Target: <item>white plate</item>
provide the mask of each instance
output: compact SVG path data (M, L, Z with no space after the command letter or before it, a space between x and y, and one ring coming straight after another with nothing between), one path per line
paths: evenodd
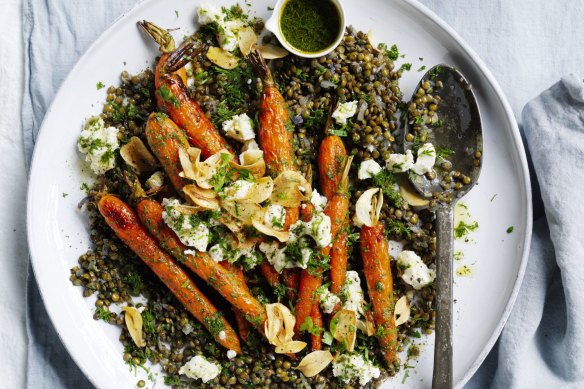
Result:
M464 263L473 264L474 276L466 278L455 277L454 378L459 388L470 378L490 350L508 317L524 273L531 232L531 195L525 155L513 115L498 85L477 55L441 20L414 1L345 0L348 23L364 31L373 29L377 40L397 45L406 58L399 61L414 63L400 82L405 96L409 96L422 74L416 71L423 63L428 67L438 63L449 63L459 68L473 84L482 114L484 127L484 165L479 184L466 198L474 217L479 221L480 229L474 236L476 244L466 244ZM75 148L83 118L100 112L106 89L96 90L95 84L101 80L107 85L118 83L120 70L137 72L152 64L158 49L137 30L136 21L146 19L168 27L180 27L177 37L194 30L195 2L182 0L146 0L121 18L97 40L80 60L62 86L46 116L35 148L29 186L27 216L29 245L36 277L48 312L63 342L76 362L97 387L133 387L138 379L123 362L118 328L92 320L93 305L69 281L69 270L89 247L87 224L84 216L76 211L77 202L84 196L79 185L88 179L81 172L81 162ZM433 338L429 336L420 358L405 384L409 387L431 387ZM269 1L253 1L258 16L267 17ZM403 379L399 375L390 382L399 386ZM506 234L508 226L514 226L514 233ZM159 377L157 387L163 386Z

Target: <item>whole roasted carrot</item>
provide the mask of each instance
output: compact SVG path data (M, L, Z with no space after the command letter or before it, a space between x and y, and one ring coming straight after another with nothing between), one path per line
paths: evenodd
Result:
M286 288L286 293L289 300L293 303L296 301L298 291L299 287L300 277L300 273L297 268L293 268L289 269L284 269L282 273L282 280Z
M215 261L206 253L200 252L195 255L185 254L186 247L180 241L176 235L164 222L162 218L163 207L153 199L145 199L138 204L137 208L140 218L148 230L160 243L161 247L186 266L220 293L228 302L245 315L245 318L262 332L266 316L265 310L260 302L253 297L242 280L238 280L230 269L226 269Z
M241 349L237 334L223 316L201 292L183 270L175 263L173 259L164 252L142 225L130 207L117 197L110 195L105 195L98 201L98 208L105 221L119 238L134 252L141 258L169 289L191 314L211 332L217 342L226 348L240 353ZM223 330L225 336L219 335Z
M373 227L363 226L360 235L360 248L364 272L367 284L368 291L372 304L374 319L377 329L377 336L386 361L390 367L396 360L397 331L394 319L394 305L393 284L388 247L388 242L385 237L383 224L376 220Z
M170 54L176 50L175 42L171 34L166 30L150 22L144 20L136 23L159 45L159 49L162 53L156 66L155 73L155 87L157 90L160 86L160 77L163 75L168 73L167 66ZM179 76L186 85L187 79L186 68L181 67L174 72L174 73Z
M249 330L250 328L250 323L245 319L245 315L240 311L234 307L234 314L237 325L240 338L246 342L248 341ZM242 268L226 261L223 261L219 263L226 269L233 274L245 290L247 292L251 294L248 288Z
M259 145L263 152L268 174L274 178L284 171L297 170L293 147L293 134L294 126L291 121L285 101L274 81L271 73L259 51L255 50L249 54L248 58L258 74L263 83L263 90L260 102L258 137ZM264 262L260 268L264 276L272 286L280 283L278 274L269 263ZM287 229L299 219L299 208L286 208L285 228Z
M147 120L145 131L147 141L151 149L161 164L168 177L178 194L182 195L182 190L186 182L179 174L182 170L179 158L179 149L185 150L190 146L182 130L164 113L152 113Z

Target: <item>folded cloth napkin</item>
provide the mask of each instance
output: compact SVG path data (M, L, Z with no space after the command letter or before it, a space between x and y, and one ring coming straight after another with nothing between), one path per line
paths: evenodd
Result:
M584 209L582 205L584 184L584 79L571 75L566 77L526 105L522 113L523 128L533 163L534 172L537 177L546 214L535 221L529 261L524 280L514 308L496 346L487 360L467 387L526 388L584 388L584 234Z
M36 136L43 118L58 88L79 57L100 34L117 18L139 0L101 0L97 1L79 0L24 0L23 9L23 21L25 56L25 79L22 118L26 156L29 163ZM28 348L27 385L30 389L49 388L53 389L68 388L80 389L93 387L75 364L63 346L48 317L41 299L30 264L27 285L27 329L29 341Z

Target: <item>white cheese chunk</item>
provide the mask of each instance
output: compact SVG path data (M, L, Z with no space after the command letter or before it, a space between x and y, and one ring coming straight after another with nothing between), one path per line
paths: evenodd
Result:
M151 177L146 180L145 184L147 188L151 190L156 189L158 189L162 187L164 183L164 173L160 171L156 171L158 172L153 173Z
M326 197L318 193L317 189L313 189L311 195L310 201L318 212L322 212L326 206L328 201Z
M222 125L224 131L227 136L238 141L243 142L254 139L255 137L255 133L253 129L253 124L251 119L246 113L238 115L234 115L230 120L225 121Z
M164 199L162 204L165 208L162 215L164 221L177 235L182 243L199 251L206 252L210 233L208 226L198 221L189 215L186 215L181 213L172 207L174 205L180 205L179 201L175 199Z
M229 194L228 198L231 200L244 200L250 191L253 187L254 183L244 180L237 180L225 191Z
M371 178L379 173L383 169L374 159L370 159L362 162L359 167L358 174L358 178L361 180Z
M213 23L217 23L217 39L222 49L229 51L235 50L238 46L238 42L237 35L240 29L244 28L244 23L240 20L228 20L229 18L224 9L212 5L208 3L202 3L197 10L198 21L200 25L204 25Z
M225 251L223 247L219 244L216 244L209 249L209 254L214 261L220 263L218 262L222 262L225 258Z
M404 250L397 256L397 263L402 272L401 276L403 280L417 290L418 290L434 281L435 277L435 271L427 267L426 265L416 253L412 251Z
M270 205L267 209L264 215L264 220L265 224L276 230L280 231L283 230L286 216L286 210L283 206L277 205Z
M213 379L219 375L221 368L216 363L210 362L201 355L198 355L193 357L184 365L179 369L179 374L182 374L190 378L197 379L201 379L205 383Z
M357 313L358 316L363 314L364 299L364 295L363 291L361 287L360 278L356 271L346 271L346 280L341 292L344 301L343 305L343 309L351 310Z
M335 120L337 124L346 124L348 119L352 117L356 114L357 110L358 102L356 101L352 101L339 104L333 113L332 116Z
M119 148L118 133L118 129L114 127L106 127L102 119L98 117L90 117L85 122L82 131L78 140L78 148L81 153L85 154L86 161L90 163L90 167L95 174L101 175L115 167L115 156L114 151Z
M228 359L232 359L236 357L237 355L236 351L232 350L228 350L227 353L227 355Z
M396 173L405 172L412 168L414 161L412 152L410 150L406 150L406 154L390 154L388 160L386 161L387 165L387 169L391 171Z
M436 152L433 144L430 143L426 143L418 149L416 161L411 168L416 174L421 175L431 172L434 165L436 161Z
M373 378L379 378L380 374L380 369L374 366L371 362L364 359L362 355L358 354L349 355L347 354L341 354L333 363L333 375L341 379L343 382L348 383L353 380L358 380L360 385L364 386Z
M268 262L272 264L276 270L276 271L281 272L285 268L287 268L288 262L286 256L284 252L286 248L279 248L278 243L274 242L264 242L259 245L259 250L264 253Z
M321 308L323 313L330 314L332 313L336 305L341 303L341 299L336 295L332 293L329 289L324 289L320 295L319 299Z
M299 220L290 227L290 237L289 241L294 241L303 235L307 235L313 238L319 247L322 248L328 246L332 242L331 227L331 218L322 212L315 212L312 219L308 222L306 222Z

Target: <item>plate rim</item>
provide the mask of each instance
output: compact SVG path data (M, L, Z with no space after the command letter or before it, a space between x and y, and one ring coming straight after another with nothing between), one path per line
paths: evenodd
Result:
M480 57L462 37L447 23L429 8L415 0L399 0L425 17L427 22L432 23L450 37L469 58L476 68L488 82L505 113L505 120L510 128L515 150L522 173L522 185L525 192L526 220L526 229L523 241L521 262L513 288L502 315L494 331L471 366L460 380L454 384L457 389L465 385L476 372L485 359L497 340L508 319L516 300L523 281L527 265L532 235L533 217L531 183L526 154L517 123L509 103L499 84ZM36 157L38 153L36 145L47 132L43 129L56 101L60 100L63 90L63 86L67 84L72 73L105 38L108 32L116 27L128 15L144 4L152 0L140 0L126 10L109 25L88 47L75 63L61 83L43 118L35 141L31 158L27 184L26 226L27 230L27 242L30 261L41 298L46 311L58 336L71 358L87 378L94 386L99 387L97 379L80 359L78 355L70 352L72 341L61 333L60 327L55 324L59 322L57 313L46 304L46 288L37 281L37 271L34 258L40 258L36 253L31 227L32 211L31 200L33 196L32 183Z

